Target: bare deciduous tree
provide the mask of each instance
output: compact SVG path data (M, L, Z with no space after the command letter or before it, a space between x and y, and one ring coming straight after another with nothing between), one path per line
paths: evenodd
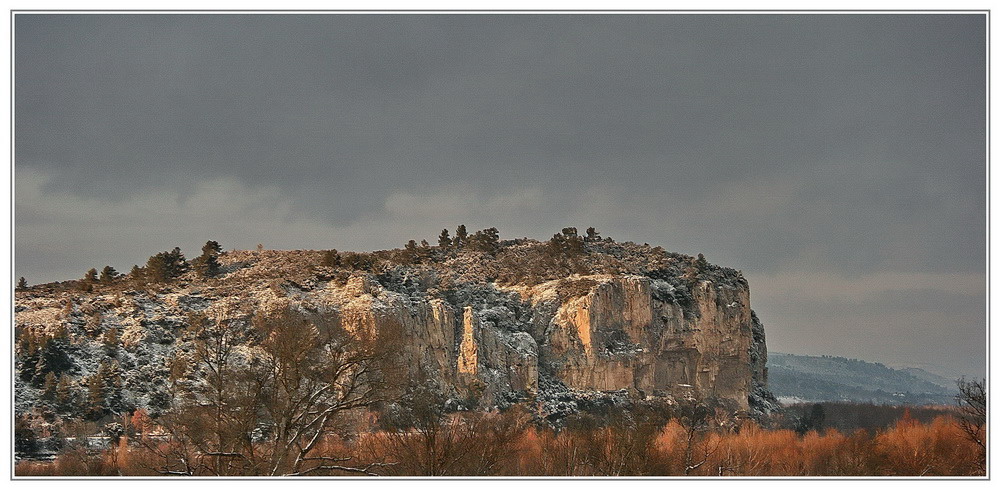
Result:
M257 315L251 324L243 321L214 322L203 316L192 317L188 333L194 347L188 380L184 383L174 409L159 421L165 433L161 439L147 441L144 445L161 458L156 471L165 474L200 475L304 475L332 471L371 474L386 463L380 461L358 465L348 465L354 458L337 455L323 455L316 449L335 429L338 418L375 402L384 387L381 366L392 344L352 335L319 319L311 320L290 308L271 315Z
M387 429L371 438L369 452L374 454L384 452L400 463L392 470L399 475L419 475L432 476L455 475L503 475L508 472L502 468L515 448L516 442L526 423L527 414L518 410L509 410L503 413L485 413L481 412L455 413L446 413L443 395L432 390L418 390L411 394L401 412L384 423Z
M689 475L706 464L718 448L718 442L713 442L708 438L713 422L713 411L706 405L693 401L685 401L681 406L677 420L683 431L683 469L684 475Z
M325 470L335 470L370 474L380 463L358 467L345 467L346 458L315 455L313 450L331 430L337 417L351 410L367 407L377 401L384 384L377 364L386 353L373 342L348 335L335 326L318 326L293 312L287 310L271 318L258 316L254 323L263 338L261 345L263 354L257 375L263 386L262 408L273 426L269 444L266 474L304 475Z
M979 450L977 465L984 474L986 470L986 433L985 429L987 418L987 399L984 379L968 381L963 378L958 381L959 394L956 398L960 409L959 425L969 440L975 443Z

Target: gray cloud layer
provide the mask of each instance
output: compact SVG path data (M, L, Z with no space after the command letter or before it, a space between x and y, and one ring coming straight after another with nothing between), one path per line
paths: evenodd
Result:
M948 371L982 372L986 326L986 19L980 15L753 15L483 16L255 15L17 15L15 20L16 270L34 282L78 277L89 267L111 264L123 269L175 244L194 252L208 237L238 247L385 249L463 222L477 228L497 225L505 236L546 237L563 225L595 226L614 238L654 243L742 269L751 277L756 305L768 327L772 346L789 351L905 359L950 359ZM915 277L929 283L918 294L885 279ZM850 290L875 288L869 296L843 299ZM773 294L794 278L796 295ZM927 348L943 331L956 340ZM845 335L824 341L822 333L839 330Z

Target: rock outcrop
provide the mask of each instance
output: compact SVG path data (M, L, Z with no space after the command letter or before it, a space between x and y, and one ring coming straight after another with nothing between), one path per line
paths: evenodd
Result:
M503 406L518 401L535 401L538 408L567 394L616 393L630 398L687 397L725 399L746 410L757 411L766 408L766 350L763 328L750 307L749 285L740 272L695 262L693 258L663 252L661 248L604 242L588 245L587 261L577 260L586 272L536 281L497 281L492 268L504 268L503 254L537 250L540 242L512 241L500 255L460 254L419 265L384 267L379 271L319 267L319 251L236 251L222 254L223 277L206 282L190 278L152 288L115 288L86 293L39 288L17 294L17 331L69 328L75 346L70 373L79 380L93 373L104 352L96 347L101 332L118 328L124 348L115 355L124 375L123 396L137 407L153 406L161 400L159 384L165 384L177 331L184 328L192 313L202 313L217 322L247 321L259 314L290 308L356 335L379 339L391 336L398 345L398 359L412 383L432 382L456 399L483 407ZM28 408L41 391L18 379L16 404Z

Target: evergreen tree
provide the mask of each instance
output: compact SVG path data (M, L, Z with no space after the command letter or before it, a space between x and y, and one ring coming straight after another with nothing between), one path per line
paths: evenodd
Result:
M35 375L35 367L37 363L39 355L39 350L37 337L32 331L24 331L18 340L16 355L18 359L17 369L22 380L31 382Z
M87 292L91 291L93 289L93 285L97 283L98 280L97 275L97 270L94 268L92 268L86 272L79 286L80 289Z
M70 347L69 343L68 332L65 325L60 325L52 336L41 335L35 337L29 345L30 356L22 361L26 364L29 360L33 362L30 372L32 383L37 387L42 387L46 376L50 372L60 373L72 367L72 363L67 352Z
M221 266L218 259L214 256L197 256L193 262L194 270L203 278L212 278L219 274L219 267Z
M404 263L414 263L419 262L419 254L418 247L416 241L411 239L405 244L403 253L402 254L402 259Z
M114 356L117 351L119 344L119 333L117 327L111 327L102 334L102 344L110 356Z
M341 264L341 257L339 253L336 249L332 249L325 252L323 256L322 265L328 267L339 267Z
M29 415L23 414L16 417L14 423L14 452L18 454L31 454L37 452L39 447L38 437L30 422Z
M703 254L699 253L696 261L695 265L699 273L704 272L708 267L708 262Z
M812 422L813 428L818 429L822 429L825 421L825 412L823 406L817 403L812 406L810 413L810 419Z
M468 245L471 249L492 254L499 250L499 231L494 227L493 227L476 232L468 241Z
M31 355L32 344L31 338L33 337L33 333L29 330L24 330L17 336L15 344L15 355L19 358L24 358Z
M58 406L62 409L68 409L73 406L74 398L72 387L72 382L69 376L64 374L59 377L55 392L55 400Z
M31 372L31 380L34 386L39 387L43 385L46 375L53 371L60 371L68 367L68 357L64 351L65 345L65 340L55 338L44 335L40 335L35 337L29 351L35 356L29 357L34 363Z
M69 342L69 332L68 328L66 324L59 324L55 330L52 336L52 340L63 347L67 346Z
M586 235L585 240L588 241L600 241L601 237L594 227L588 227L586 231Z
M88 388L87 409L91 418L98 419L108 410L120 409L121 403L120 390L121 386L120 369L116 361L103 360L98 369L88 380Z
M203 278L210 278L216 276L220 271L221 266L217 259L221 251L221 247L217 241L208 241L202 248L202 255L195 259L192 264L196 272Z
M86 317L87 318L84 327L85 332L92 336L96 336L101 330L103 321L103 317L100 311L96 311Z
M105 386L104 378L99 372L89 377L88 381L87 404L87 413L93 419L98 419L104 414L106 407L105 396L106 389Z
M464 224L457 226L455 237L453 241L453 245L456 249L460 249L464 247L467 243L468 239L468 235L466 227Z
M446 250L452 247L452 240L447 229L443 229L439 236L438 241L439 247Z
M825 412L821 404L815 403L808 409L804 415L800 417L796 425L795 430L800 436L812 430L818 430L822 429L825 418ZM908 407L904 414L903 419L909 418Z
M151 282L164 282L169 281L183 274L188 271L189 266L185 258L180 249L175 247L172 251L162 252L150 257L145 268L145 280Z
M222 251L221 245L217 241L211 240L206 242L202 249L203 255L209 255L218 256Z
M145 283L145 269L141 268L137 265L134 265L131 270L129 274L130 279L134 284L139 285Z
M113 412L119 413L126 409L122 395L123 381L121 375L121 368L117 360L112 359L104 362L106 367L103 371L105 392L106 408Z
M495 227L490 227L482 231L483 242L485 246L489 249L489 252L496 252L499 248L499 230Z
M21 277L20 277L17 283L16 288L21 290L29 288L25 278L23 276Z
M45 377L42 394L42 398L47 401L55 401L56 399L57 382L58 382L56 375L52 372L48 372Z
M117 271L113 267L109 265L104 267L101 272L100 278L100 282L106 284L113 282L119 275Z
M51 369L49 365L49 361L47 356L44 355L47 347L47 342L46 346L40 349L37 359L33 368L32 384L37 387L41 387L44 383L47 374L51 373Z
M548 245L549 253L552 257L560 257L564 256L571 257L584 253L584 240L577 233L576 228L572 227L563 228L561 233L554 234Z
M562 255L565 247L565 240L564 236L560 233L555 233L552 238L548 241L547 250L550 256L555 257Z
M167 281L169 278L169 265L166 258L162 252L149 258L146 264L144 278L145 281L157 283Z
M179 276L189 270L189 266L179 247L175 247L169 254L169 259L171 278Z
M345 252L342 256L341 262L344 267L354 270L371 270L375 264L370 254L349 252Z

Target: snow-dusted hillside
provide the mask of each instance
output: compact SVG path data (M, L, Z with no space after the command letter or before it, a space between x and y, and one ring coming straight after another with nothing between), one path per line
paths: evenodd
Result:
M849 401L888 404L954 404L957 387L952 380L950 384L942 377L936 377L937 383L918 377L906 370L889 368L883 364L832 356L808 356L779 353L769 353L769 374L770 388L777 397L784 401Z
M749 286L740 272L653 247L573 235L546 242L524 239L498 242L484 239L475 246L443 247L411 244L405 249L358 254L323 251L231 251L218 254L219 271L208 278L192 269L163 282L141 278L142 271L106 282L71 282L36 286L16 292L17 372L14 403L19 414L47 411L91 419L144 407L153 416L169 411L177 388L202 375L193 362L192 324L199 322L253 330L255 319L291 312L318 327L393 344L395 362L401 367L398 393L418 385L434 387L450 399L454 408L502 408L521 401L543 417L556 418L594 404L615 404L658 397L670 400L681 397L716 398L753 412L770 410L773 400L766 390L764 330L749 306ZM240 347L250 361L256 341L249 335Z

